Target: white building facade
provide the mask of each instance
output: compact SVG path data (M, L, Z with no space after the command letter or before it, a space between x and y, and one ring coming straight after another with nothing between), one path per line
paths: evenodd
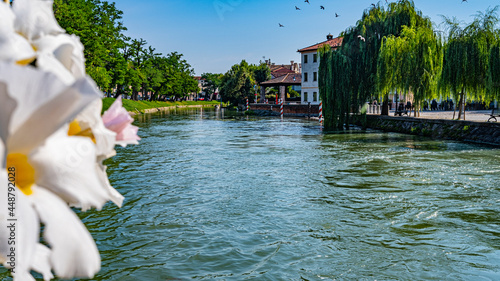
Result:
M330 34L329 34L326 41L298 50L301 54L302 77L301 92L301 104L309 104L307 103L315 104L319 104L320 102L318 82L319 75L319 71L320 57L318 53L318 49L325 44L329 44L332 49L337 49L342 43L342 37L335 38Z

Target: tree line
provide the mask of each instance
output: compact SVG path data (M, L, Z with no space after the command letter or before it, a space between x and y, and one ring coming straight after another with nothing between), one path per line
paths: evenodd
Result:
M206 92L212 93L217 89L219 89L219 93L223 102L228 102L234 105L242 104L247 98L251 100L255 94L259 92L260 87L259 84L270 79L271 77L271 72L269 68L265 63L261 63L258 65L250 64L243 59L239 64L235 64L224 74L203 73L202 77L205 81L205 84L207 88Z
M332 50L326 45L320 49L320 63L319 78L320 96L323 102L324 124L327 129L340 129L349 125L351 112L358 112L360 107L372 98L383 99L382 114L388 115L389 93L401 93L407 96L412 96L416 116L424 101L434 98L454 98L457 103L459 120L464 110L466 98L497 99L500 95L500 32L496 27L499 21L498 6L476 14L472 22L464 26L456 20L444 17L444 31L436 30L430 19L417 10L413 1L404 0L390 3L386 7L379 4L365 11L357 24L342 33L343 39L342 46L336 50Z
M180 53L173 52L165 56L158 52L143 39L135 39L125 36L123 32L127 30L121 21L123 12L116 8L115 4L99 0L54 0L54 13L59 23L68 33L78 35L84 47L85 63L87 74L92 77L102 91L112 93L116 97L121 94L130 96L134 100L138 99L139 93L150 100L163 100L167 98L184 99L190 92L199 92L198 83L194 78L194 70Z

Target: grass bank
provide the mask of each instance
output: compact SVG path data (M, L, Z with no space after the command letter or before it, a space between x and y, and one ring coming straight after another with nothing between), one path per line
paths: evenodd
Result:
M142 111L146 109L157 108L178 106L201 105L215 105L221 103L217 101L184 101L180 102L174 101L170 102L154 101L136 101L124 99L122 100L124 108L128 111L135 111L137 110ZM103 112L107 110L115 100L114 98L103 98Z

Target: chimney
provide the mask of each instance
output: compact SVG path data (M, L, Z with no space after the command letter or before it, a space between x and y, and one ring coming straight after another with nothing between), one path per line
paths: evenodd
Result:
M328 41L333 39L333 35L332 34L328 34L327 37L327 39Z
M292 59L291 62L290 70L294 71L294 62Z

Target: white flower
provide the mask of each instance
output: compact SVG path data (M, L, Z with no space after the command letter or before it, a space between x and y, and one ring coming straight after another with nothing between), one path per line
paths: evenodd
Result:
M56 35L64 33L66 32L61 28L54 17L53 8L53 1L41 0L17 0L13 2L12 8L16 16L14 24L15 30L26 38L31 42L47 35Z
M45 36L33 42L33 44L37 50L37 67L55 74L63 81L69 84L72 83L79 78L85 77L85 70L83 50L83 46L76 35L60 34L56 36Z
M14 24L15 16L8 3L0 2L0 61L13 62L17 62L22 64L26 64L34 60L35 56L35 52L28 41L14 31Z
M10 64L0 63L0 135L2 146L0 152L2 167L0 174L0 184L3 189L7 186L5 168L14 167L16 172L15 180L17 192L16 201L19 220L17 236L18 241L16 273L14 279L28 280L30 269L43 273L46 280L51 278L49 265L60 278L91 277L100 269L100 256L90 235L78 218L68 207L67 203L87 208L91 206L101 207L109 198L106 192L105 186L100 185L100 179L95 169L95 146L89 138L67 136L67 123L99 96L94 83L87 78L80 79L70 86L58 80L54 75L39 71L29 67L20 67ZM0 232L0 259L4 261L4 266L9 266L6 253L5 240L7 228L1 227ZM45 224L44 237L50 245L50 249L38 244L39 221ZM5 224L6 210L2 205L0 212L1 223ZM57 173L62 171L63 178Z
M101 117L102 105L102 100L100 99L90 104L83 112L76 117L75 121L70 124L69 135L80 136L85 136L91 139L96 145L94 162L95 160L95 170L102 186L105 188L109 199L119 207L121 207L124 199L122 195L113 188L109 182L106 172L107 167L102 164L104 160L113 156L116 154L114 148L116 140L116 133L106 128Z

